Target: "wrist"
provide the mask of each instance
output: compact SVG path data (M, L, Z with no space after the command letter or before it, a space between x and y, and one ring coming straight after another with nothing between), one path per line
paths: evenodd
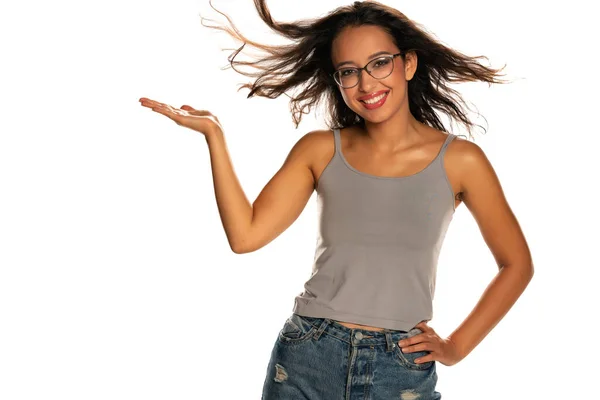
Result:
M450 335L450 336L447 337L447 340L453 344L455 348L456 351L460 357L461 360L465 358L468 354L469 353L467 350L460 341L458 341Z
M209 142L213 140L218 139L223 137L223 133L221 129L217 128L207 131L204 135L207 142Z

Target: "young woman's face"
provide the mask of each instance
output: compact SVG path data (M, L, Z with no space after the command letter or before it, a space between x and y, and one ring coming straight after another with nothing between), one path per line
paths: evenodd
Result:
M356 86L349 88L338 87L346 104L355 112L364 119L375 123L385 121L397 112L407 100L407 80L412 79L416 66L416 58L413 53L409 53L405 62L400 55L390 61L393 65L393 69L390 75L382 79L376 79L364 70L359 73L359 80ZM332 43L332 60L335 71L346 68L361 68L371 61L379 58L383 55L393 55L399 52L390 35L384 30L377 26L368 25L357 27L349 27L342 30ZM371 105L365 103L363 97L373 95L378 96L382 93L386 93L382 103ZM385 62L377 62L375 67L383 68ZM354 72L345 70L344 75L351 76Z

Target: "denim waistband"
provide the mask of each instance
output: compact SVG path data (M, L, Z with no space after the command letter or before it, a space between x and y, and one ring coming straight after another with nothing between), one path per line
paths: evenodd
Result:
M385 345L389 351L401 340L422 332L419 328L414 328L408 332L400 330L383 329L382 331L375 331L357 328L349 328L335 321L328 318L309 317L296 314L310 324L316 329L314 336L317 339L324 333L337 338L343 341L359 346L364 346Z

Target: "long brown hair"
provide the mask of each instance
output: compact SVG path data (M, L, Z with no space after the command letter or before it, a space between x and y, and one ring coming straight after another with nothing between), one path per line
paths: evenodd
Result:
M459 103L466 104L459 93L447 85L451 82L470 82L507 83L498 79L503 68L495 69L480 64L477 60L486 56L470 57L446 46L435 40L431 34L396 9L375 1L356 1L350 5L339 7L322 17L290 23L278 22L273 19L264 0L254 0L255 6L261 19L275 32L292 41L286 45L266 45L249 40L237 29L230 18L210 4L212 8L227 19L231 27L203 25L226 32L243 44L228 57L230 67L244 76L256 78L252 84L243 84L239 90L246 88L251 89L247 97L260 96L274 99L283 94L290 97L290 108L295 126L299 125L303 114L308 114L312 107L319 107L324 101L326 116L326 124L330 129L346 127L357 124L364 127L364 120L346 105L331 75L334 71L331 56L332 43L337 34L347 26L373 25L381 27L392 36L395 44L402 52L403 60L407 51L414 51L418 58L417 72L408 83L409 110L415 119L434 128L447 132L434 109L439 109L451 119L465 125L470 136L473 123L468 119ZM234 59L247 44L265 52L266 56L256 61L238 61ZM242 71L235 67L240 66L253 67L256 71ZM298 93L290 95L291 90L299 88Z

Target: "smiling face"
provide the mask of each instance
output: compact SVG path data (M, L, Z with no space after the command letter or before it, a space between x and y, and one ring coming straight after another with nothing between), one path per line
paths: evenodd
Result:
M360 79L356 86L349 88L338 87L345 102L350 108L364 119L374 123L383 122L395 114L403 107L408 107L407 98L407 81L412 78L416 69L416 56L409 52L406 56L406 61L400 55L388 61L393 64L393 69L390 75L382 79L376 79L364 70L360 72ZM381 27L370 25L344 28L333 41L331 54L333 65L335 70L350 68L362 68L368 63L385 55L393 55L400 52L399 48L395 45L392 37ZM384 68L386 60L370 64L369 69ZM356 72L345 70L344 75L349 76ZM373 104L369 97L379 101Z

